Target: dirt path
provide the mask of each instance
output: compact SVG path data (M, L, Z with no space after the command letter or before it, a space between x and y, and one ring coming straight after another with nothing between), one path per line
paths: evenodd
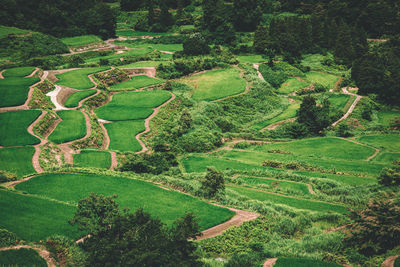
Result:
M350 107L348 111L337 121L332 124L332 127L334 127L339 123L344 120L351 114L362 97L362 96L352 93L348 92L347 88L342 88L343 93L347 95L355 96L356 98L353 103Z
M50 256L50 252L45 249L45 247L41 246L22 245L16 245L18 246L2 247L1 246L0 251L13 250L17 250L22 248L31 249L32 249L38 252L40 256L44 259L49 267L56 267L56 261Z
M170 91L171 97L168 101L165 102L161 105L153 109L154 110L152 114L145 120L145 131L142 132L136 135L136 138L142 147L142 150L135 153L143 153L148 151L148 149L141 139L139 138L143 135L149 132L150 132L150 120L156 116L160 108L161 108L167 105L177 97L171 92Z
M154 78L156 78L156 68L154 67L134 67L132 68L124 68L123 70L127 72L128 72L130 78L131 77L141 75L145 75Z
M351 139L349 139L341 137L334 137L336 138L344 140L360 145L371 148L375 150L374 154L373 154L366 159L365 161L369 161L375 157L380 151L379 149L363 143L361 143L355 140Z
M209 152L204 153L207 154L212 154L220 151L225 150L229 151L234 149L234 147L237 143L244 142L252 143L265 144L270 144L271 142L259 140L248 140L240 138L236 139L234 139L230 141L225 142L225 145L214 150Z
M35 69L30 75L26 76L28 78L33 77L39 70L40 69L36 67Z
M105 122L99 121L100 126L103 132L103 138L104 136L103 140L102 149L107 150L109 148L110 142L110 138L108 134L107 130L104 125Z
M202 232L202 235L195 240L201 240L214 237L223 233L224 231L233 226L239 226L245 222L248 221L253 220L259 217L260 215L256 213L241 210L228 207L217 204L211 203L211 204L228 209L235 212L237 214L229 220L223 223L208 229Z
M275 264L278 259L279 258L272 258L268 259L264 262L263 267L271 267Z
M3 72L6 70L2 70L1 72L0 70L0 79L4 79Z
M393 267L394 265L395 260L399 257L400 257L400 255L397 255L389 257L381 264L381 267Z
M253 67L257 70L257 74L258 76L261 80L265 81L264 77L262 75L259 71L259 64L255 63L254 62Z
M269 130L273 130L277 128L279 126L286 123L293 122L298 118L290 118L285 120L284 120L271 124L266 127L260 130L262 131Z
M27 128L27 131L32 135L39 139L40 139L40 143L36 145L34 145L35 150L34 154L32 158L32 163L34 168L37 173L41 173L44 172L44 171L40 165L39 157L40 157L41 150L40 146L42 146L47 143L47 139L43 139L36 135L33 131L34 126L41 120L42 120L44 116L48 113L47 111L43 111L41 115Z
M113 170L117 168L118 164L117 157L115 152L110 151L111 157L111 165L110 169Z

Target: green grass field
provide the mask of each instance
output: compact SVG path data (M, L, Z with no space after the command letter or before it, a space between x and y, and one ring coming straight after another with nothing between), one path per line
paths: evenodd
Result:
M61 38L61 41L65 44L70 47L79 47L89 45L94 43L98 43L102 42L101 38L97 37L99 36L91 35L81 35L83 36L78 36Z
M389 163L389 164L396 160L400 160L400 153L380 153L372 160L380 162Z
M170 62L166 61L138 61L140 62L136 62L125 65L120 66L118 67L122 69L125 68L129 68L146 67L156 67L160 64L170 64Z
M165 223L169 225L179 217L183 216L187 212L193 212L202 230L206 229L225 221L233 216L233 212L223 208L215 206L199 200L190 196L173 191L162 189L150 183L138 180L125 178L100 175L68 174L48 174L39 176L20 184L16 186L17 190L25 191L31 194L44 196L48 198L75 203L87 196L92 192L105 195L111 195L115 194L119 197L115 200L120 204L120 208L128 208L133 211L140 207L154 216L159 218Z
M328 66L323 63L328 59L332 61L334 61L334 56L329 53L325 56L320 54L310 54L304 55L302 61L301 60L301 65L310 67L311 70L315 71L319 71L332 74L339 75L339 76L345 73L345 71L343 70L338 69L332 66Z
M322 212L328 212L345 213L349 210L345 207L340 205L322 202L296 198L274 194L272 193L263 192L246 188L234 186L226 186L226 188L234 191L238 193L251 199L262 201L269 201L278 204L282 204L293 207L299 209L303 209Z
M151 115L155 107L159 106L170 98L171 98L171 94L169 92L162 90L157 90L155 91L131 92L127 92L115 94L110 102L106 105L98 108L95 111L99 118L112 121L117 121L139 119L144 119Z
M268 190L269 189L274 189L278 191L303 195L309 195L310 193L306 184L299 183L295 182L278 180L274 179L255 177L239 177L237 179L248 185L253 185L260 186L264 189Z
M364 136L357 138L357 141L370 145L377 148L382 149L389 151L396 152L400 152L400 135L398 134L387 134L385 135L365 136Z
M95 86L90 80L88 76L88 75L99 72L104 71L109 69L109 67L99 67L95 68L87 68L69 71L55 76L59 79L56 83L56 84L71 88L78 89L89 89Z
M88 167L99 168L103 168L107 169L111 167L111 156L109 152L103 151L99 151L83 150L78 154L73 154L73 158L74 166L77 167Z
M305 74L305 80L309 81L311 83L315 84L317 83L322 85L330 89L335 87L335 83L338 81L339 77L331 74L318 72L309 72Z
M46 262L38 253L38 252L32 249L20 248L20 249L1 251L0 252L0 266L16 266L21 267L25 266L28 267L32 266L39 267L47 267L47 263Z
M93 90L89 90L81 91L76 92L70 95L66 101L65 100L64 106L68 108L73 108L78 106L80 101L85 98L90 96L96 93L96 91L94 88Z
M289 267L287 266L294 267L339 267L342 266L335 263L322 261L310 259L298 258L282 258L280 256L274 265L274 267Z
M335 94L329 97L329 101L332 105L333 106L343 111L344 112L348 110L345 110L345 107L347 107L347 104L352 97L349 95L339 94Z
M171 52L178 51L182 51L183 49L183 45L181 44L162 44L142 43L131 43L124 41L115 41L115 44L126 46L126 47L136 49L145 49L149 48L154 50L163 51L173 51Z
M204 101L209 101L219 99L228 96L235 95L244 91L246 86L245 80L239 77L239 70L231 68L226 69L216 70L188 77L181 80L184 83L194 88L192 96L193 100Z
M36 83L41 80L38 78L33 78L13 77L4 79L0 79L0 107L4 107L15 106L23 105L27 99L30 86Z
M288 108L281 113L277 116L271 119L264 121L259 122L253 125L252 124L252 128L256 130L260 130L270 125L278 122L281 121L296 117L297 113L298 108L299 110L300 104L296 103L294 103L290 105L289 104Z
M131 90L139 89L141 88L159 84L163 83L165 81L158 79L154 78L144 75L140 75L136 76L133 76L130 80L117 84L111 86L110 88L112 91Z
M117 30L116 33L117 36L128 36L126 37L135 36L157 36L174 35L171 33L166 33L146 32L130 30Z
M376 151L369 147L364 146L342 139L331 137L322 137L318 138L305 139L288 142L268 144L260 146L255 146L254 150L260 151L279 150L292 153L294 155L301 157L314 157L319 158L323 157L328 158L333 158L351 160L362 160L366 159Z
M36 119L42 112L38 110L23 110L19 111L9 111L11 112L0 113L0 145L5 147L10 146L15 146L30 145L39 144L40 140L28 133L27 129Z
M287 94L300 90L309 86L310 84L307 82L299 80L298 79L294 77L290 77L282 84L278 91L280 93Z
M18 68L14 68L8 69L2 73L2 74L4 78L13 77L24 77L30 75L35 69L35 67L16 67Z
M13 27L9 27L0 25L0 38L2 38L8 36L10 34L26 34L31 32L33 31L21 29Z
M32 158L35 151L34 147L28 146L24 147L0 148L0 170L4 170L9 172L14 173L19 177L29 174L32 174L36 172L33 167L32 162Z
M135 137L138 133L145 131L144 120L134 120L132 121L121 121L110 123L105 124L108 134L110 138L110 143L109 150L115 150L123 152L127 152L129 151L133 152L140 151L142 148L139 143Z
M123 53L117 54L112 54L110 55L97 57L89 58L84 62L89 63L97 63L101 60L99 59L116 60L120 60L120 58L124 58L132 56L148 54L154 50L150 48L143 48L141 49L130 50L128 51Z
M390 126L390 123L396 118L400 118L400 112L398 111L381 110L379 111L378 112L378 118L380 123L385 126Z
M15 233L20 238L24 240L37 242L43 240L52 235L57 234L63 235L72 238L76 239L83 235L76 228L71 226L68 222L72 218L76 208L75 206L61 203L32 196L20 194L2 190L0 190L0 214L6 214L6 216L1 216L0 227Z
M75 110L61 110L56 113L61 117L62 120L53 131L48 138L51 141L57 144L60 144L79 139L85 136L87 131L86 126L85 118L81 111Z
M260 55L246 55L244 56L237 56L237 59L242 63L261 63L266 61L267 60Z

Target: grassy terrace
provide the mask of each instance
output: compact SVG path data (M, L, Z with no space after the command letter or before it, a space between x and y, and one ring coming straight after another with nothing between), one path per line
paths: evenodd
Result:
M164 190L150 183L138 180L119 177L115 177L100 175L68 174L46 174L34 178L18 185L16 189L55 200L68 202L76 204L81 199L87 196L92 192L109 196L115 194L119 197L116 200L122 208L126 207L132 210L142 207L154 216L158 217L165 223L169 225L179 217L183 216L187 212L193 212L198 220L200 226L203 230L228 220L234 213L224 208L215 206L199 200L190 196L173 191Z
M108 134L110 138L110 144L109 149L124 152L130 151L134 152L142 150L141 149L140 143L136 140L135 136L141 132L145 130L144 120L134 120L132 121L121 121L110 123L105 124Z
M331 74L318 72L309 72L305 74L305 80L306 80L314 84L320 84L330 89L335 87L335 84L339 78L340 77Z
M95 86L90 80L88 76L88 75L99 72L104 71L109 69L109 67L99 67L95 68L87 68L69 71L55 76L59 79L56 83L56 84L71 88L78 89L89 89Z
M85 98L90 96L96 93L96 91L94 88L93 90L89 90L81 91L76 92L70 95L66 101L65 100L64 106L68 108L73 108L78 106L80 101Z
M13 27L9 27L0 25L0 38L2 38L8 36L10 34L26 34L31 32L30 30L26 30Z
M87 131L86 126L85 118L82 112L75 110L63 110L56 112L62 120L48 138L51 141L55 143L60 144L79 139L85 136Z
M396 134L388 134L386 135L364 136L357 138L357 141L370 145L374 147L394 152L400 152L400 135Z
M0 149L0 170L4 170L9 172L14 173L19 177L29 174L35 173L32 163L32 158L35 151L34 147L30 146L21 147L3 148Z
M73 154L73 158L74 166L77 167L85 167L102 168L109 169L111 165L111 156L109 152L103 151L98 151L84 150L77 154Z
M10 78L0 79L0 107L18 106L24 104L28 96L29 88L32 85L36 83L41 79L35 78L13 77L8 77Z
M246 86L245 80L239 77L239 70L231 68L223 69L211 71L206 72L201 74L195 75L182 79L181 81L186 84L194 88L192 95L192 99L200 101L207 101L216 100L224 97L238 94L244 91Z
M24 266L47 267L47 264L45 260L39 255L37 251L30 249L21 248L21 249L12 250L0 251L0 266L17 266L21 267Z
M162 90L158 90L156 91L128 92L120 93L113 95L112 99L107 105L97 108L95 111L99 118L112 121L132 120L137 119L144 119L151 115L155 107L159 106L170 98L171 98L171 94L166 91Z
M287 109L286 109L281 113L277 116L268 120L262 121L252 125L252 128L256 130L260 130L272 124L285 120L296 117L297 113L298 108L299 110L300 104L296 103L292 103L294 104L289 105Z
M79 47L89 45L95 43L100 43L103 41L98 36L92 35L84 35L80 36L76 36L72 37L61 38L61 41L68 46L73 47Z
M154 78L144 75L139 75L137 76L133 76L130 80L117 84L111 86L110 89L113 91L117 91L130 90L139 89L141 88L159 84L163 83L165 81L158 79Z
M5 147L10 146L15 146L30 145L39 144L40 140L28 133L27 129L29 125L33 123L42 112L38 110L22 110L20 111L9 111L11 112L0 113L0 145Z
M278 91L278 92L283 94L287 94L300 90L309 86L311 84L305 81L301 80L300 80L294 77L290 77L282 84Z

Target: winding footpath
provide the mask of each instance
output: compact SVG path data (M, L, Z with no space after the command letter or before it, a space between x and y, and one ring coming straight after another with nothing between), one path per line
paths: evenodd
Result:
M399 257L400 257L400 255L397 255L389 257L381 264L381 267L393 267L394 265L395 260Z
M1 246L0 251L15 250L17 250L23 248L28 249L32 249L38 252L40 256L44 259L49 267L56 267L57 265L55 260L50 256L50 252L46 250L46 248L42 246L21 245L20 245L15 245L17 246L2 247Z
M359 145L371 148L375 150L375 152L364 161L369 161L376 157L380 151L380 149L374 147L357 141L356 140L340 137L334 137L336 138L348 141Z
M35 150L34 154L32 158L32 163L34 168L37 173L43 173L44 171L42 167L41 168L39 159L41 151L41 146L45 145L47 142L47 140L40 137L33 132L33 129L36 124L43 119L46 114L48 113L47 111L43 111L41 115L27 128L27 131L32 135L39 139L40 139L40 143L36 145L34 145Z
M142 132L136 135L136 139L140 144L142 146L142 150L138 152L136 152L137 154L142 153L149 151L149 150L144 143L140 138L143 135L149 132L150 132L150 120L156 116L160 108L161 108L167 105L177 97L171 92L170 91L171 97L168 101L167 101L163 103L163 104L153 109L153 113L145 120L145 131Z
M334 127L339 123L344 120L351 114L362 97L362 96L352 93L351 93L346 89L348 88L342 88L343 93L347 95L353 96L357 97L356 98L353 103L350 107L349 109L340 119L333 123L332 124L331 126Z
M265 81L264 77L262 75L259 70L259 64L258 63L254 63L253 66L255 68L257 72L258 77L262 80Z

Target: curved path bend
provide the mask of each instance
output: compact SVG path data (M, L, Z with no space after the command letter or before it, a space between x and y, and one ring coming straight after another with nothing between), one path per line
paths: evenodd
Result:
M399 257L400 257L400 255L394 255L396 256L391 256L386 259L381 265L381 267L393 267L394 265L395 260Z
M38 252L40 256L44 259L49 267L56 267L57 265L55 260L50 256L50 252L46 250L43 246L39 246L23 245L15 245L17 246L2 247L1 246L0 251L13 250L17 250L22 248L31 249L32 249Z
M246 211L241 210L228 207L213 203L209 203L211 204L228 209L236 213L234 217L233 217L229 220L223 223L203 231L202 230L202 235L196 238L196 240L201 240L214 237L219 235L223 233L224 231L233 226L239 226L243 224L243 223L247 221L254 220L260 216L260 214L252 212Z
M257 72L258 77L262 80L265 81L264 77L262 75L259 70L259 64L258 63L254 63L253 66L255 68Z
M268 259L264 262L263 267L271 267L275 264L278 259L279 258L270 258Z
M150 132L150 120L156 116L160 108L161 108L167 105L177 97L171 92L170 91L171 96L172 97L161 105L153 109L154 110L152 114L145 120L145 131L142 132L136 135L136 139L140 144L142 146L142 150L138 152L136 152L137 154L146 152L149 150L144 143L140 138L143 135L149 132Z
M6 70L2 70L1 72L0 70L0 79L4 79L3 72Z
M375 150L375 152L364 161L369 161L373 159L380 151L380 149L374 147L357 141L355 140L342 137L334 137L336 138L348 141L359 145L371 148Z
M343 93L347 95L353 96L357 97L356 98L353 103L348 110L340 119L333 123L332 124L331 126L334 127L339 123L344 120L351 114L362 97L362 96L352 93L351 93L346 89L348 88L342 88Z

